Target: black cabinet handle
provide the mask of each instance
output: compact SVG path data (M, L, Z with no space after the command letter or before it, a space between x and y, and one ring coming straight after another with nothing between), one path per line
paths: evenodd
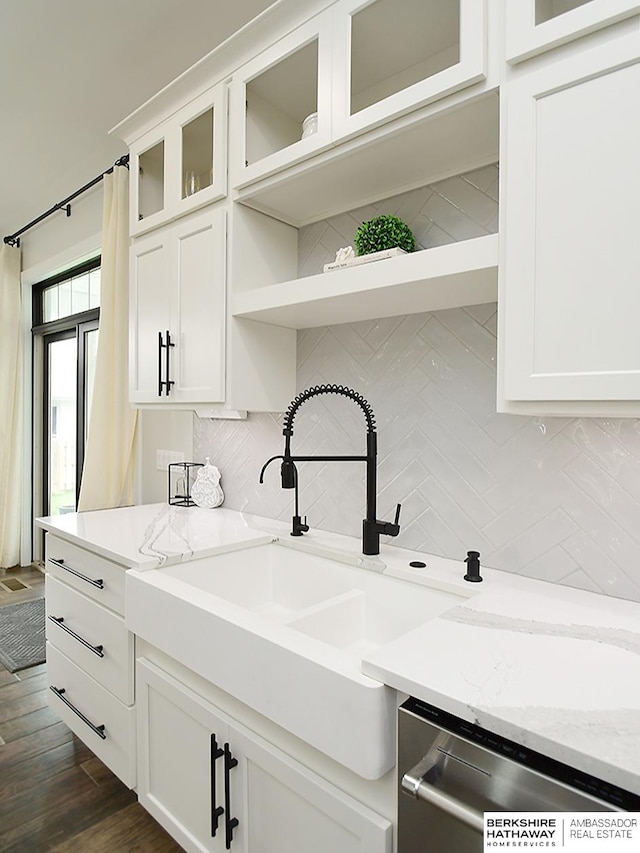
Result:
M164 346L163 340L163 336L161 330L158 333L158 397L162 396L163 383L162 376L162 350Z
M231 813L230 778L230 771L238 765L238 761L232 754L228 743L224 743L224 767L225 789L225 845L227 850L231 848L233 837L233 830L238 826L239 822L237 818L230 817Z
M158 396L162 396L163 388L165 389L165 396L169 396L171 387L176 383L170 379L170 351L175 345L171 340L170 331L166 330L166 343L164 343L162 332L158 332ZM162 350L166 349L165 358L165 379L162 379Z
M211 787L211 836L215 837L218 829L219 819L224 813L224 808L221 806L216 806L216 765L217 759L223 756L224 750L220 748L217 742L215 734L211 734L210 745L210 765Z
M170 333L167 329L166 334L167 341L166 346L166 377L165 382L166 396L169 396L171 387L176 383L170 379L170 351L175 345L171 340Z
M80 579L100 589L104 589L104 583L103 579L93 579L66 565L63 559L49 558L49 561L58 567Z
M50 690L54 692L63 702L72 711L96 734L102 739L106 740L105 728L104 724L97 726L95 725L78 709L64 696L65 692L65 688L58 688L54 686L50 686Z
M51 615L47 618L56 624L76 640L95 654L101 658L104 658L104 647L102 644L94 646L85 639L68 627L64 622L64 617L56 617Z

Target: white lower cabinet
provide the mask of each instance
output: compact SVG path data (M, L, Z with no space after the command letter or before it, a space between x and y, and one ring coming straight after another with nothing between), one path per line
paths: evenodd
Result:
M126 628L124 620L124 577L126 568L83 548L48 534L46 548L46 614L48 702L65 723L127 786L133 788L136 780L134 682L134 637Z
M391 853L393 841L392 824L217 708L151 662L139 658L136 671L138 723L138 795L141 803L187 851L213 851L229 849L251 853Z

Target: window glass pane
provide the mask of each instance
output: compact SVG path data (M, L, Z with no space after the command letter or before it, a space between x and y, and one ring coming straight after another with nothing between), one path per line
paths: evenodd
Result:
M47 322L55 320L59 318L58 303L58 287L49 287L44 291L43 316L43 322Z
M48 447L49 475L49 513L53 516L76 510L76 383L77 345L75 337L51 342L49 348L48 400L49 404L48 420L49 424Z
M71 280L61 282L58 286L58 294L59 316L60 318L68 316L72 313L71 300Z
M89 308L95 308L100 306L101 269L97 268L89 273Z
M99 329L95 329L85 333L85 409L84 413L85 423L85 444L88 433L89 419L91 408L95 371Z
M73 314L89 310L89 276L87 272L85 274L75 277L71 279L71 288L72 298L71 302Z

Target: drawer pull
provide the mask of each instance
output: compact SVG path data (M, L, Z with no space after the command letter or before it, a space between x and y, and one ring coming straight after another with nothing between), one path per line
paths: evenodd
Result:
M64 617L56 617L51 615L47 618L56 624L76 640L99 657L104 659L104 647L102 644L94 646L85 639L64 624Z
M52 685L50 689L57 696L93 731L102 739L106 740L105 728L104 724L96 726L63 695L65 692L65 688L58 688Z
M104 589L104 583L103 579L93 579L66 565L63 559L59 559L49 558L49 561L63 570L68 572L82 580L100 589Z

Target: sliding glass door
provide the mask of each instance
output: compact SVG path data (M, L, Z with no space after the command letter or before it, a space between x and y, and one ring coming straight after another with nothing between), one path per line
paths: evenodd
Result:
M33 379L34 401L34 451L33 458L34 478L33 515L58 515L76 511L80 487L92 395L98 337L100 268L98 259L34 287L34 374ZM41 536L34 539L36 558L41 556Z

